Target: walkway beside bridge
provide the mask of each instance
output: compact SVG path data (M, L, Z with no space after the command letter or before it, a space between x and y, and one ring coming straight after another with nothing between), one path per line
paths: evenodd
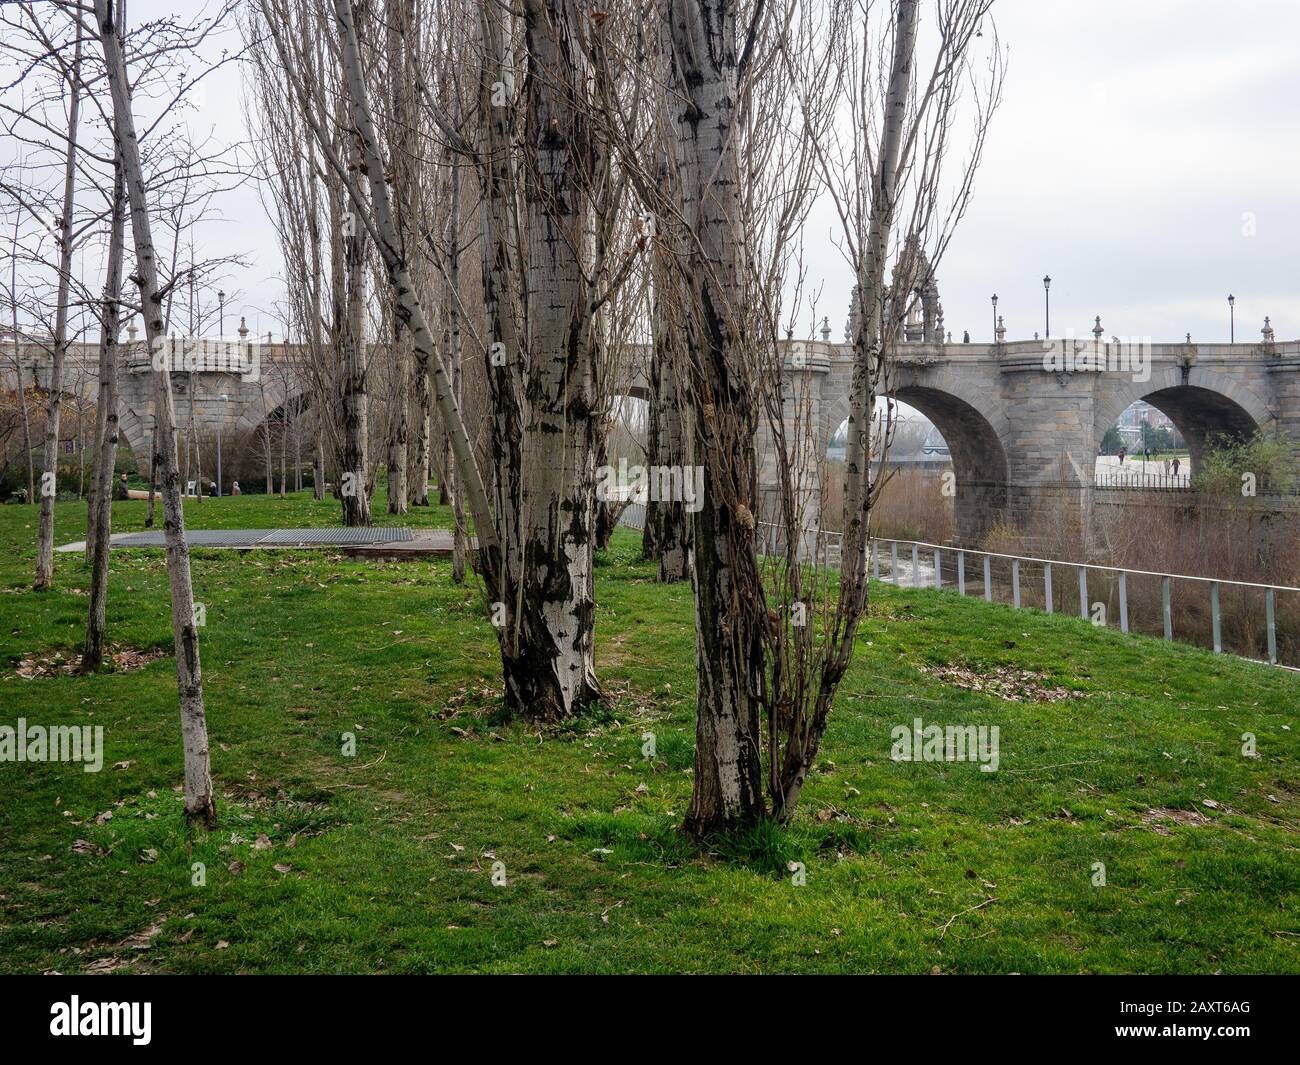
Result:
M451 557L453 549L453 533L448 529L418 529L396 526L392 527L335 527L280 529L197 529L185 531L189 548L243 550L266 549L313 549L336 548L353 557L398 559ZM110 538L113 549L160 549L165 547L165 534L160 530L116 533ZM59 552L85 552L85 541L59 546Z

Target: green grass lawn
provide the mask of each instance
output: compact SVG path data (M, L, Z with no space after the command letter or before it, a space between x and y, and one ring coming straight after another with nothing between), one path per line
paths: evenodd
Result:
M201 649L221 828L191 838L181 818L179 725L162 552L114 553L109 617L112 642L169 655L133 672L24 680L14 667L26 658L80 647L89 573L80 555L56 555L56 591L31 593L36 510L4 505L0 518L0 723L99 724L106 728L104 771L86 774L77 764L0 764L0 969L6 971L311 972L1300 972L1300 756L1295 673L944 593L875 587L871 614L794 825L697 852L676 831L689 801L693 738L694 640L690 587L657 587L634 534L622 532L598 568L598 666L609 708L559 731L499 719L499 661L477 588L452 585L448 563L353 561L333 552L195 552L195 598L207 606ZM1001 764L892 762L890 729L920 716L926 723L999 725ZM337 503L247 496L188 506L191 528L336 525ZM57 505L57 544L84 536L84 507ZM966 686L1000 676L1030 696L1015 702ZM141 529L145 503L115 504L115 529ZM417 511L410 523L448 525L446 510ZM1051 702L1033 699L1042 686L1079 694ZM1258 759L1241 755L1244 732L1257 736ZM656 758L642 758L643 733L656 734ZM803 862L807 882L797 887L786 863ZM1095 862L1105 863L1106 887L1093 886ZM357 738L354 757L341 753L345 732Z

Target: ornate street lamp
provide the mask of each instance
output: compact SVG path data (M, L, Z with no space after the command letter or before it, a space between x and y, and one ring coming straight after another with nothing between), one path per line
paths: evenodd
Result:
M1045 339L1050 339L1050 288L1051 280L1050 276L1045 276L1043 280L1045 295Z

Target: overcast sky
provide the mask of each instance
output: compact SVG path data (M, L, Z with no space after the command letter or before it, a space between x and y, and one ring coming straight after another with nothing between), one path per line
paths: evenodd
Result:
M970 212L937 273L948 326L958 340L966 328L977 342L991 339L991 294L998 293L1011 339L1028 338L1043 327L1043 275L1051 274L1052 333L1086 335L1099 313L1108 335L1227 340L1229 291L1237 296L1237 339L1257 339L1265 315L1271 315L1280 340L1300 337L1300 139L1295 112L1300 95L1300 2L1286 0L997 0L998 31L1011 50L1004 105L997 115ZM209 254L251 253L253 266L226 279L226 291L243 291L227 320L245 310L252 328L280 330L272 311L278 295L279 254L254 190L228 195L222 224L207 227ZM841 335L851 283L823 223L807 234L811 279L824 278L822 309L830 312L836 340ZM239 75L233 70L210 89L204 112L222 136L240 137ZM132 0L133 22L159 9L200 5Z

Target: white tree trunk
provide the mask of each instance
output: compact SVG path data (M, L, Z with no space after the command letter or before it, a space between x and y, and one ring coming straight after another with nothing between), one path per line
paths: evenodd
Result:
M882 294L897 194L898 166L911 86L919 0L899 0L896 17L894 49L884 117L884 126L865 242L859 253L858 302L854 319L859 327L852 339L854 360L849 409L841 571L841 598L854 618L862 610L867 592L865 547L869 533L868 512L870 497L870 439L875 399L874 387L882 354Z
M11 324L13 343L13 359L21 417L23 436L23 447L26 459L27 475L27 497L25 502L34 505L38 503L35 487L35 475L30 423L26 397L26 385L20 351L20 335L18 318L17 277L19 259L18 250L20 215L16 212L11 248L10 282L11 302Z
M57 493L57 474L64 363L69 344L68 325L71 283L72 229L77 167L77 142L81 101L81 68L82 38L78 33L69 87L70 93L69 121L62 207L59 224L59 252L56 312L41 484L37 558L34 587L38 591L47 590L53 585L53 565L54 505Z
M216 815L211 777L198 637L195 621L189 554L186 541L179 474L175 419L169 369L165 362L155 372L155 452L160 458L168 575L171 591L172 621L184 757L184 808L188 818L212 828ZM125 173L137 261L136 280L139 287L149 352L162 353L164 328L157 264L122 43L115 21L112 0L95 0L94 9L112 98L115 140Z
M88 621L80 669L84 673L94 672L102 663L106 633L106 609L108 590L113 484L119 436L119 413L117 407L117 357L125 236L126 194L121 155L115 157L115 175L104 298L102 303L97 424L97 455L89 504L88 538L92 567Z
M594 598L593 575L596 360L588 283L593 260L591 200L587 182L591 169L592 131L583 107L588 83L572 7L556 0L526 0L524 19L527 68L523 84L524 155L516 175L523 183L526 285L510 241L515 200L514 145L503 108L490 106L486 124L484 212L485 293L493 342L501 345L502 365L488 367L493 400L493 449L498 471L497 513L505 554L509 636L501 642L507 706L535 718L562 718L600 697L594 669ZM504 46L491 18L485 18L484 39L497 74L504 69Z

